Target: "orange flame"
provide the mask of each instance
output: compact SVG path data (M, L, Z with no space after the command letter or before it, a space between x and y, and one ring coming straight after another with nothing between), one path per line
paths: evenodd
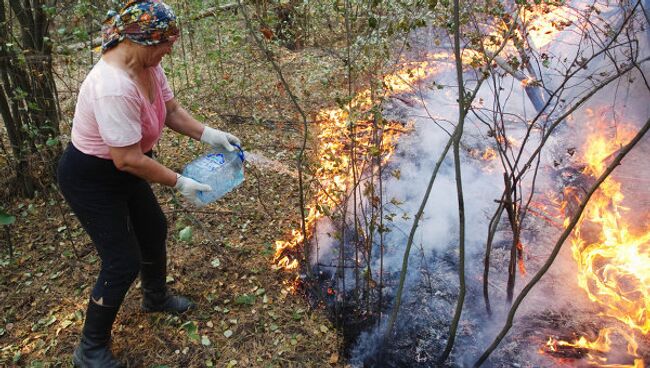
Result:
M482 159L488 161L490 161L497 158L497 154L495 150L489 147L488 147L482 155Z
M622 214L628 209L622 206L623 195L621 191L621 184L610 177L601 186L590 202L577 228L572 244L573 255L578 263L579 274L578 278L579 284L587 293L591 300L605 307L605 314L615 318L644 334L650 333L650 229L641 234L635 235L631 233L629 225ZM589 145L584 156L587 164L584 173L596 177L606 169L607 162L623 144L633 137L632 130L619 128L617 137L609 139L599 134L588 137ZM587 222L597 226L601 229L596 239L586 237L594 234L587 234L583 238L582 229Z
M564 6L557 6L546 4L533 5L528 11L527 7L521 12L520 19L524 23L528 37L533 46L537 48L541 48L549 44L556 36L560 32L568 26L572 24L576 16L570 13L570 10Z
M355 119L354 114L367 114L378 101L372 101L370 88L359 93L344 107L321 110L317 117L320 130L317 137L318 147L316 156L320 162L313 178L319 185L314 201L306 207L307 213L305 224L307 237L312 237L318 219L328 215L343 202L348 189L352 187L352 161L356 163L355 172L361 172L373 158L380 156L382 162L386 162L395 148L398 137L409 129L398 122L384 121L376 124L371 120ZM411 63L397 72L383 78L384 89L388 95L411 91L414 84L428 77L436 69L429 61ZM298 246L303 243L304 237L302 231L294 229L289 240L277 240L274 259L275 269L292 270L298 268ZM355 142L355 156L353 161L350 146L353 138ZM350 135L352 123L354 126L354 137Z
M520 241L517 245L517 255L518 259L517 261L519 270L522 275L526 275L527 271L525 266L524 255L523 257L524 251L524 246Z
M596 340L591 342L584 337L573 343L557 341L557 344L579 347L601 352L609 352L611 344L609 336L613 332L624 337L628 345L628 355L635 357L634 365L619 365L607 364L606 357L595 358L590 356L590 363L604 367L644 367L644 360L637 354L637 343L634 337L635 330L646 336L650 330L650 228L638 235L632 233L624 215L626 208L622 206L623 195L620 183L611 177L602 183L599 189L592 197L575 229L572 241L572 254L578 265L578 285L587 292L588 298L603 308L603 314L621 321L629 328L630 332L618 327L603 328ZM627 143L634 135L633 129L616 127L614 137L608 137L603 133L608 130L602 127L587 138L588 145L585 150L584 159L586 166L582 174L596 178L604 172L610 160L623 144ZM575 190L566 190L562 209L566 211L568 202L575 201ZM569 223L566 216L565 226Z
M592 341L583 336L572 342L554 339L550 337L546 344L547 351L553 353L559 352L563 348L571 348L585 351L587 359L592 363L600 367L615 368L644 368L644 363L643 359L634 359L632 364L621 364L607 363L606 355L611 351L611 347L613 343L611 335L614 333L620 334L628 343L628 349L627 353L632 356L638 357L637 349L638 345L634 339L630 334L610 328L605 328L600 330L597 338Z

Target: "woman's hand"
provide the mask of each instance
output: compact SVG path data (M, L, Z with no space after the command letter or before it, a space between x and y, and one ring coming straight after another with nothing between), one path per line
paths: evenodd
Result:
M209 185L200 183L190 178L177 174L177 181L175 187L187 200L198 207L206 205L198 198L198 191L211 191L212 189Z
M229 133L225 132L206 126L205 127L200 139L201 142L209 144L214 147L222 147L229 151L235 150L235 147L233 145L241 146L240 140L235 136Z
M175 131L202 142L209 144L214 147L222 147L229 151L234 151L233 144L241 147L241 142L236 136L204 125L195 119L173 98L166 102L167 115L165 123L168 127Z

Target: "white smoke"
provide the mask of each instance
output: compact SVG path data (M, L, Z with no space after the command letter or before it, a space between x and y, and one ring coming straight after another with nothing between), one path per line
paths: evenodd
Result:
M395 215L387 225L391 230L384 238L386 250L382 262L387 273L400 271L408 235L428 184L431 173L458 119L455 71L443 67L444 72L434 77L436 84L445 88L424 90L420 96L423 103L415 107L403 105L399 100L392 100L386 112L397 112L402 120L414 121L414 131L402 138L388 167L395 175L387 175L383 182L385 211ZM558 164L567 165L572 158L566 151L583 145L585 127L592 124L593 116L588 109L613 120L638 126L650 117L650 95L638 70L597 93L568 119L551 138L544 149L535 191L540 194L556 189L550 174ZM486 128L475 116L469 115L466 122L461 156L466 225L467 270L469 287L476 289L481 283L481 261L485 247L488 223L503 190L503 176L498 161L488 163L469 156L466 149L489 147L491 141ZM450 150L439 172L418 228L410 258L409 279L405 293L407 298L420 275L417 265L422 265L422 258L450 251L458 247L458 205L452 155ZM560 308L569 304L587 309L593 308L575 284L575 267L568 249L564 249L550 273L524 303L518 317L539 313L544 308ZM514 117L508 135L520 143L528 123L537 114L519 81L509 75L500 75L498 90L489 81L483 85L475 100L489 110L495 103L495 94L500 96L500 104L505 113ZM563 81L561 70L578 52L587 57L598 50L594 44L585 47L579 33L570 27L543 51L553 63L549 68L538 66L545 85L552 91ZM594 78L613 72L612 59L625 60L624 50L618 50L595 60L573 78L554 117L583 96L593 85ZM480 330L472 340L479 345L465 348L474 351L464 358L473 360L475 353L490 342L503 323L500 313L505 307L502 290L495 301L497 316L489 323L472 313L482 309L482 305L467 305L464 316ZM529 262L532 266L527 277L518 276L517 291L525 284L547 256L560 231L550 226L525 234L529 253L539 258ZM360 365L367 354L372 354L371 348L380 342L384 328L378 327L361 335L352 360ZM330 247L339 241L326 235L336 232L331 222L324 221L317 228L320 259L336 259ZM599 3L602 18L614 28L622 22L621 12ZM526 160L539 141L540 132L536 129L522 158ZM640 59L650 54L650 41L646 37L639 40ZM581 10L595 2L573 1L570 5ZM379 258L374 258L372 268L375 273L379 268ZM531 346L529 353L536 359L538 346ZM467 72L468 90L472 88L471 76ZM505 270L500 270L501 278L495 283L503 283ZM451 319L452 310L445 310L446 318ZM395 290L388 286L385 291L389 294ZM649 72L646 62L641 68ZM530 176L524 184L530 186ZM627 161L635 160L633 153ZM650 138L644 143L650 147Z

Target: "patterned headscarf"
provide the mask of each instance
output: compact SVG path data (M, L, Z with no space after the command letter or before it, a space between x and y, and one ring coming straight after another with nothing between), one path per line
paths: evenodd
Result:
M158 0L141 1L135 0L127 2L125 6L118 12L111 10L107 13L107 16L103 23L102 32L102 53L118 44L126 38L140 45L155 45L169 41L179 35L179 30L176 23L176 17L171 8L166 4Z

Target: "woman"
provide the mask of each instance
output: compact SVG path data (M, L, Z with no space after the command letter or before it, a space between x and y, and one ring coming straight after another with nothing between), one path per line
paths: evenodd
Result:
M193 118L175 100L159 63L164 56L170 53L179 33L172 10L161 1L129 1L119 13L110 12L103 28L102 57L89 73L81 86L73 120L71 143L62 156L58 169L58 181L64 197L93 241L102 261L101 270L91 293L80 343L73 353L73 364L78 367L122 367L109 350L112 325L127 291L139 273L143 292L142 309L146 312L184 312L195 306L187 298L170 295L166 288L166 220L148 182L153 182L177 188L190 202L198 205L197 191L209 191L210 187L178 174L151 158L151 151L165 125L175 131L208 144L234 150L232 144L241 145L235 136L203 125Z

